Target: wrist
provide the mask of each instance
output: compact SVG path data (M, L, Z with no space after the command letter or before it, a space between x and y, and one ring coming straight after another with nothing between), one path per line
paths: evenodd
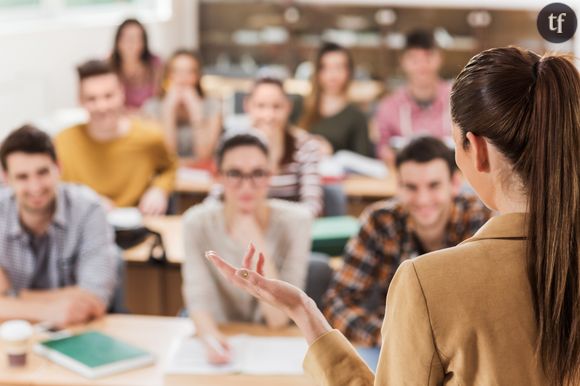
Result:
M316 304L311 298L304 294L303 295L299 306L295 309L289 312L290 317L302 332L309 345L321 336L332 330L332 328L319 309Z

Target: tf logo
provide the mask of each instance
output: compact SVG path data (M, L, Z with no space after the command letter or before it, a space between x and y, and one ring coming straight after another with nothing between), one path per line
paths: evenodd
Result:
M538 15L538 19L536 22L538 29L543 38L552 43L563 43L571 39L576 31L578 24L574 10L565 4L559 3L552 3L545 6Z
M537 28L542 37L548 41L554 43L562 43L567 41L573 37L577 28L577 20L575 12L568 6L562 3L551 3L542 9L538 15L537 22Z

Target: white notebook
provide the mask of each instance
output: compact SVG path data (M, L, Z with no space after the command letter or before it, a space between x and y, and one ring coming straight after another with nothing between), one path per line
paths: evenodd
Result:
M228 339L232 349L232 360L230 364L217 366L208 363L204 347L200 340L195 338L189 338L175 343L169 356L165 369L166 374L217 374L238 373L258 375L298 375L303 374L302 363L308 348L304 338L276 337L257 337L245 335L238 335Z

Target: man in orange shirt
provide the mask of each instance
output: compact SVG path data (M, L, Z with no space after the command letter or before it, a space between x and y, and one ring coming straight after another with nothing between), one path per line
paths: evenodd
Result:
M72 127L63 131L56 137L55 142L62 170L62 176L64 181L86 184L99 193L110 207L138 206L144 215L158 215L166 212L169 194L173 188L177 164L175 156L167 148L161 129L151 122L128 116L124 110L124 95L121 83L117 75L106 61L91 60L78 67L80 104L86 109L89 115L88 123Z

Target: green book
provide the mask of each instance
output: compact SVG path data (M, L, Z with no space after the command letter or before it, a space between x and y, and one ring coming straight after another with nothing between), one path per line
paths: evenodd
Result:
M96 331L88 331L83 333L62 338L44 341L37 344L34 348L36 353L60 365L91 379L97 378L152 364L155 360L154 356L148 352L109 336Z

